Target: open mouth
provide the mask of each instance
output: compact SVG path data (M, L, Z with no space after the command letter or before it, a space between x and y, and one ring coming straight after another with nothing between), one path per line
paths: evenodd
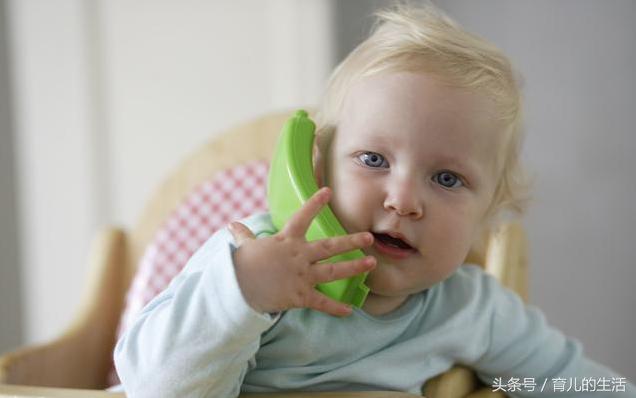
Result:
M374 237L374 247L379 253L392 258L399 259L404 259L418 251L415 248L402 239L382 233L373 233Z
M391 237L390 235L381 233L373 233L375 239L383 244L388 246L406 250L413 250L415 249L403 240L398 238Z

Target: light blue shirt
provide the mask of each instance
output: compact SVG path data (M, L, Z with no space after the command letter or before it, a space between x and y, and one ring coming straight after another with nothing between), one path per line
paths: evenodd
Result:
M609 396L636 397L636 389L629 383L621 385L627 392L573 392L585 379L608 380L607 389L616 388L623 378L585 357L580 344L547 325L542 313L537 309L523 304L516 294L506 289L479 267L471 265L462 266L449 278L424 292L411 296L403 305L389 314L374 317L356 308L350 317L339 318L308 309L289 310L275 317L255 312L244 300L237 282L232 260L233 240L227 229L213 235L194 255L166 290L149 303L117 344L114 355L116 368L128 397L235 397L241 392L364 390L395 390L419 394L424 382L458 364L463 364L475 370L482 381L489 385L502 385L510 396L599 397ZM259 238L276 232L268 215L262 214L246 219L245 223ZM516 379L521 385L514 388Z

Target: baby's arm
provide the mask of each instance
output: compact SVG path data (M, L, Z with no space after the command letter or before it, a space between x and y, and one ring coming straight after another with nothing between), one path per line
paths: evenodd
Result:
M250 360L258 349L260 334L275 322L270 316L257 313L247 305L241 295L232 266L231 237L227 230L218 232L197 251L180 274L172 281L168 288L148 304L143 311L118 342L114 354L116 368L128 397L155 397L168 396L179 397L236 396Z
M270 237L254 240L248 229L241 224L235 225L233 233L241 245L235 252L229 243L233 240L226 229L217 233L191 258L186 266L165 291L147 305L140 316L118 342L114 353L116 367L125 390L130 397L178 396L182 397L237 396L249 362L259 348L261 334L273 325L274 319L268 313L280 311L293 307L310 307L345 316L349 311L347 306L324 297L313 289L314 284L350 276L370 270L376 262L368 258L340 264L336 267L316 263L337 253L363 247L372 243L372 238L368 233L352 235L309 243L304 240L304 232L312 219L329 197L329 191L318 192L293 218L284 230Z
M487 284L494 295L494 306L492 314L490 343L487 351L476 366L480 377L488 384L507 393L511 397L539 396L544 397L613 397L636 398L636 389L627 380L606 367L586 357L580 343L547 324L543 315L538 309L524 305L518 297L489 278Z

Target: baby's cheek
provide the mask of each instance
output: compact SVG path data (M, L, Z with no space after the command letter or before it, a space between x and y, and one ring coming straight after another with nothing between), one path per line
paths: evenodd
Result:
M350 218L356 214L359 206L360 199L356 191L350 188L352 187L341 186L337 193L334 189L334 194L333 198L331 202L332 208L337 216L344 218Z
M432 229L429 233L435 234L435 240L440 243L440 251L445 259L444 263L445 267L450 267L458 264L462 262L469 250L473 240L474 232L474 226L468 215L461 212L447 214L443 219L442 217L434 223L437 227Z
M365 210L368 206L367 201L368 197L365 193L364 187L355 181L350 179L341 179L334 187L334 194L331 203L332 209L345 228L350 231L357 230L356 226L364 216Z

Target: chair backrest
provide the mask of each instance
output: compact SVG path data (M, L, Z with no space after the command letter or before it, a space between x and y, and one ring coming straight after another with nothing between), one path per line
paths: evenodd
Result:
M156 236L161 227L175 210L195 188L214 177L216 173L255 161L260 160L269 162L280 130L287 118L292 115L291 111L266 115L230 129L212 138L209 142L183 161L179 167L167 177L159 188L152 196L146 205L137 224L130 233L126 279L129 283L137 271L138 265L143 253Z
M168 286L170 282L181 270L197 249L215 232L234 220L238 220L253 214L266 211L266 186L269 167L267 160L255 160L219 171L210 178L192 189L163 222L144 251L127 294L125 306L120 323L118 333L124 330L148 302Z
M266 184L269 161L281 127L293 111L267 115L232 129L214 138L182 163L180 167L168 177L148 203L136 227L130 234L126 278L129 287L119 331L124 330L145 304L168 285L170 281L183 267L192 253L216 230L225 226L228 222L266 209ZM496 235L488 234L475 244L466 261L481 265L506 285L517 291L522 297L526 298L525 241L522 228L516 224L502 226Z
M126 260L123 284L127 292L124 306L117 328L117 335L121 334L149 301L167 286L172 279L183 267L192 253L215 231L229 222L266 209L265 194L268 166L280 129L292 111L266 115L230 129L216 136L182 162L163 182L147 203L136 226L128 234ZM107 378L110 386L119 382L112 366Z

